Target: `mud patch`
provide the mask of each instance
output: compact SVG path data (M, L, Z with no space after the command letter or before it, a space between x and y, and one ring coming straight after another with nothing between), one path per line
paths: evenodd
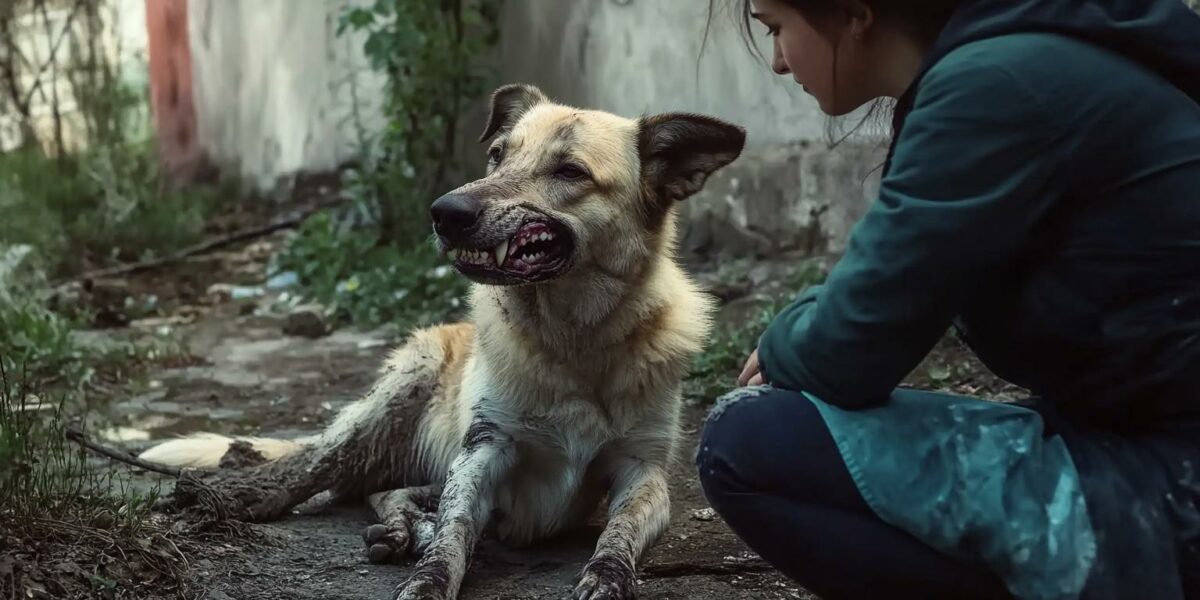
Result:
M218 468L223 469L239 468L257 466L263 464L267 461L266 457L249 443L240 439L231 443L229 448L219 461Z

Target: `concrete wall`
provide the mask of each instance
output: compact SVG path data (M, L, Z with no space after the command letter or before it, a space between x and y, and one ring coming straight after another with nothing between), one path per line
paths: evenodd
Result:
M745 255L793 249L815 252L836 251L873 196L877 182L867 174L883 160L879 130L869 130L834 149L828 148L827 120L813 99L789 78L773 74L765 59L748 50L731 13L717 11L702 55L701 49L708 17L708 2L695 0L522 0L507 2L502 18L502 39L496 66L501 82L521 81L536 84L558 101L606 110L631 117L665 111L696 111L727 119L748 128L748 149L738 161L710 181L704 192L687 202L683 248L699 253ZM487 114L482 105L471 114L463 138L479 134ZM771 56L768 40L756 25L754 40L764 56ZM463 140L478 166L483 159L472 138Z
M362 39L336 36L336 19L342 6L352 0L189 0L188 13L199 142L207 157L223 169L267 188L296 171L326 171L353 157L358 138L352 120L355 91L352 84L357 83L364 124L369 132L379 132L384 124L378 113L381 79L368 71L361 49Z
M631 116L662 111L698 111L737 122L749 130L748 148L742 158L710 183L706 191L686 204L685 248L696 251L767 252L783 248L836 249L854 219L860 215L872 192L866 172L882 159L858 140L831 152L825 145L826 123L815 102L788 78L774 75L763 60L748 51L733 21L722 13L714 22L706 51L700 56L709 3L701 0L507 0L502 17L501 46L492 58L496 84L519 81L538 85L556 100ZM326 170L353 156L356 134L351 121L351 78L355 76L368 130L378 132L379 77L366 72L359 40L335 36L337 11L349 0L255 0L189 0L189 21L200 145L217 164L265 186L296 170ZM487 117L484 97L464 117L462 144L466 178L480 175L484 151L475 141ZM767 37L755 35L768 53Z

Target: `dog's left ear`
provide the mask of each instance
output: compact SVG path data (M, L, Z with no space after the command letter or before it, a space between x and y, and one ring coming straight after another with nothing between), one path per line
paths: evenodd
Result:
M501 87L493 93L491 101L491 109L487 125L479 141L484 142L501 130L511 128L527 110L539 104L549 100L540 89L532 85L524 84L510 84Z
M639 148L644 180L662 201L680 201L700 191L709 175L732 162L738 157L744 148L746 133L743 128L712 117L686 113L668 113L642 118L639 122Z

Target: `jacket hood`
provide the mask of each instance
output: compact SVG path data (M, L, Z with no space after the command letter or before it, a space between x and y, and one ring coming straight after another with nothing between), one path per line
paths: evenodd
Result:
M898 134L908 113L911 109L921 80L926 72L942 58L958 47L979 40L1015 33L1053 33L1070 36L1111 49L1136 61L1157 72L1200 103L1200 15L1187 7L1182 0L966 0L956 11L933 44L914 82L898 101L892 129Z

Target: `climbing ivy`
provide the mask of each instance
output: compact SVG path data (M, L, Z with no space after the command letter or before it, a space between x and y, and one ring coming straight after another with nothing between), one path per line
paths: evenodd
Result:
M373 200L381 235L384 240L415 240L428 233L428 205L446 186L455 153L459 117L468 102L476 102L493 83L479 60L498 40L497 16L501 0L375 0L372 4L348 7L339 17L338 35L350 31L366 33L363 49L372 68L386 75L384 111L391 118L388 127L365 155L355 183L358 195Z
M360 34L370 68L385 75L383 109L389 123L380 131L369 131L361 119L355 119L360 143L359 163L350 173L344 192L354 201L352 215L366 215L368 219L334 219L320 214L303 225L276 259L272 271L296 273L300 287L297 297L315 300L352 322L367 325L389 324L401 329L430 324L452 317L461 307L467 280L454 275L430 243L429 206L435 198L452 187L460 117L469 103L478 102L496 82L491 80L481 61L498 40L496 21L501 0L360 0L339 15L337 35Z

